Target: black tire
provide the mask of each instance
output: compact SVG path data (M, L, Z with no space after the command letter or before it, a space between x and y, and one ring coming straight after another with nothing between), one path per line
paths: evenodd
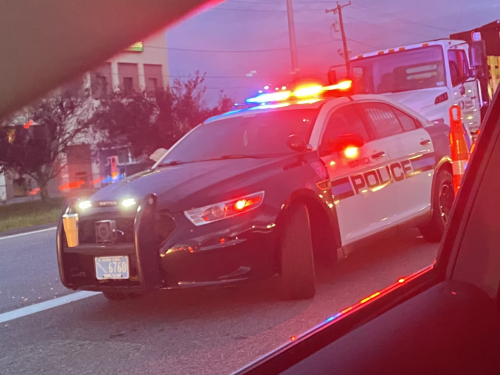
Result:
M419 228L420 232L426 241L431 242L439 242L443 235L445 229L450 217L450 213L455 196L453 185L453 176L449 171L441 170L438 175L433 193L433 212L431 220L426 224Z
M280 279L281 298L287 300L296 300L313 298L316 292L315 285L315 275L313 249L309 216L307 208L304 204L298 204L291 207L285 220L281 240L281 281Z
M120 292L112 291L104 291L102 292L104 296L104 297L110 301L122 301L128 299L134 298L139 296L139 294L137 293Z

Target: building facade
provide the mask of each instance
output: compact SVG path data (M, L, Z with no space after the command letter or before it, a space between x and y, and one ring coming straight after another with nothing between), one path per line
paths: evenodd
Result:
M118 91L126 92L131 91L148 91L169 85L169 69L167 51L166 32L163 31L136 43L126 50L110 59L96 69L75 80L64 85L58 92L68 92L75 96L90 92L88 105L92 106L92 101L97 102L102 95ZM48 191L50 196L80 194L86 190L92 191L106 183L109 170L108 160L110 155L117 156L119 166L122 170L135 171L140 160L134 160L126 149L97 151L95 145L96 137L91 139L79 139L71 146L66 154L60 157L61 161L65 166L57 180L51 181ZM36 197L37 190L32 179L0 173L0 203L19 199Z

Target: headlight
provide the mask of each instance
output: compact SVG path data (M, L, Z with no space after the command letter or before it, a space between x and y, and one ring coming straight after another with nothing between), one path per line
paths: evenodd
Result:
M128 198L121 201L121 203L122 207L127 208L131 207L132 206L136 205L136 200L133 198Z
M210 205L190 210L183 212L186 216L194 225L199 226L217 221L237 215L254 209L260 206L264 197L264 191L262 191L257 193L249 195L236 199Z
M92 207L92 202L88 200L84 201L83 201L78 204L79 209L84 210L88 208Z

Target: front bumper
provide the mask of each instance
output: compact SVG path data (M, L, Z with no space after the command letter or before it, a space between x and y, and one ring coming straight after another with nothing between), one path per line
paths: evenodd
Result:
M73 248L67 247L62 221L58 224L57 237L57 247L60 276L63 285L70 289L95 291L116 290L131 292L144 292L148 290L220 285L260 279L272 276L275 272L276 227L273 221L277 216L270 207L253 211L239 216L201 227L195 227L181 214L170 216L176 224L174 228L158 236L158 221L162 225L161 210L156 209L156 199L152 195L147 197L141 202L133 220L133 238L126 242L110 244L99 244L86 241ZM126 280L97 280L95 273L94 257L115 256L129 256L130 277ZM67 213L72 209L69 205Z

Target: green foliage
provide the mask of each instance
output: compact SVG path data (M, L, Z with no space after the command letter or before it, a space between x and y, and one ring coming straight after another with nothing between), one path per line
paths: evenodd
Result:
M187 80L174 80L171 86L166 88L147 93L116 93L102 100L96 112L89 122L98 130L105 133L107 140L100 145L104 147L123 145L130 146L135 157L145 153L150 154L159 148L169 148L188 131L210 117L229 111L233 104L232 100L226 96L221 94L218 104L212 108L208 108L203 101L206 89L204 85L205 77L196 72L192 78Z
M74 141L76 137L85 132L84 122L79 119L82 113L81 99L65 96L54 96L40 101L37 105L24 109L21 113L17 113L10 119L4 122L0 127L0 172L10 171L16 174L31 176L38 184L42 199L47 199L47 183L58 175L64 166L59 157ZM23 123L28 122L34 124L26 128Z
M63 199L58 198L56 199L47 199L45 202L41 201L35 201L23 203L13 204L5 206L0 205L0 232L4 231L30 227L31 226L56 223L63 209L64 203Z

